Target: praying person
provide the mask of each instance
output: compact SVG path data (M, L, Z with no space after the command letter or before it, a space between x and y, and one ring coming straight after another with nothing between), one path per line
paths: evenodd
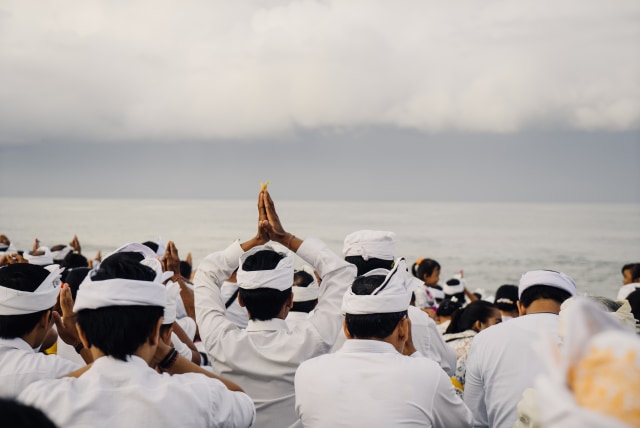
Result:
M257 235L243 243L236 241L224 250L208 255L199 266L194 277L197 321L202 339L215 371L230 379L241 383L256 405L256 426L262 428L282 428L300 425L294 406L294 375L299 364L308 359L329 352L341 326L340 306L342 297L355 276L355 268L331 252L325 244L313 237L303 240L284 230L268 191L261 190L258 200L259 217ZM285 320L293 304L292 288L294 272L294 256L290 253L284 253L267 244L270 239L296 254L318 271L322 281L317 306L313 314L290 329ZM241 329L225 317L225 304L219 288L237 267L238 303L246 307L250 318L245 330Z
M470 427L473 419L470 411L456 394L448 376L435 362L420 355L411 344L411 324L407 314L413 288L403 259L399 259L391 271L378 268L356 278L343 299L342 310L345 314L344 329L348 339L342 348L335 353L316 357L301 364L295 376L296 408L304 427L395 427L399 426L418 427Z
M474 337L466 364L466 378L464 400L474 414L474 427L511 428L517 419L517 405L525 389L531 387L537 374L543 372L543 364L534 349L540 337L549 335L558 339L558 328L560 307L562 303L576 293L576 284L570 277L562 273L548 270L537 270L524 273L519 282L519 317L484 330Z
M501 313L503 322L514 318L518 318L519 314L517 305L518 299L518 286L506 284L501 286L497 289L494 301Z
M147 260L139 262L124 252L106 258L100 268L85 278L78 291L74 309L77 314L80 337L84 346L90 349L96 361L81 372L63 379L33 383L20 394L18 400L39 408L61 427L176 427L250 427L256 417L252 400L234 383L210 373L179 355L177 351L158 340L166 299L166 290L157 271L147 265ZM157 366L163 373L157 373L151 366ZM152 259L150 264L157 263L157 259Z
M388 231L360 230L347 235L344 240L343 253L346 261L354 264L357 268L357 276L362 275L375 268L392 269L396 250L396 234ZM413 343L422 355L435 361L451 376L455 373L456 358L455 351L444 342L435 322L423 311L414 306L409 306L408 312L412 327L411 331ZM412 290L423 286L418 279L410 278L412 285ZM342 342L346 339L343 332L338 339Z
M15 397L28 385L40 379L52 379L66 375L80 368L81 365L55 355L46 355L38 351L54 322L53 307L60 292L60 273L57 268L51 272L40 266L21 263L0 268L0 397L10 398ZM64 330L62 325L60 331Z

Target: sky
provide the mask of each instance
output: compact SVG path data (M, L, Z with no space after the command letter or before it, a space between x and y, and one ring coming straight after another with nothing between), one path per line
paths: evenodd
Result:
M144 1L2 1L0 10L0 197L150 197L232 199L252 199L260 181L270 180L282 199L510 202L640 202L640 2L635 0L483 1L376 0Z

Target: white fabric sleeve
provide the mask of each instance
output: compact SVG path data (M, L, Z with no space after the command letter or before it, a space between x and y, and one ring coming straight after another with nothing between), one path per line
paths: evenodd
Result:
M171 341L174 347L178 352L182 356L190 361L193 359L193 354L191 349L185 344L180 340L176 334L172 332L171 335Z
M339 331L342 327L342 316L341 309L343 297L347 289L352 283L356 275L356 267L335 255L322 241L314 238L308 238L303 241L296 254L317 270L322 281L317 305L314 311L307 320L299 324L310 323L315 327L324 342L331 346L335 341Z
M465 403L473 414L474 421L473 428L489 428L488 418L484 396L484 388L482 380L480 361L481 356L477 351L476 341L474 337L466 364L464 399Z
M220 287L239 265L239 259L243 252L238 240L224 250L210 254L201 262L196 271L194 279L194 293L196 318L201 338L208 354L212 355L212 350L218 338L227 331L238 329L236 325L225 317L225 306L221 296Z
M437 329L437 324L430 318L429 318L431 322L429 323L430 349L432 353L438 355L439 362L438 363L449 376L453 376L455 374L457 358L455 350L445 342L442 336Z
M449 377L442 370L439 377L432 407L434 416L434 427L461 427L459 428L471 427L473 423L473 415L471 411L456 393Z

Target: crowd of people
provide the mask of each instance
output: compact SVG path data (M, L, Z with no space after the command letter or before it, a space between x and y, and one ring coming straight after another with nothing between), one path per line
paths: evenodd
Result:
M622 267L623 285L616 300L583 295L570 275L549 270L525 271L517 285L500 285L492 299L467 289L462 272L440 284L441 265L434 259L424 258L409 266L396 249L396 235L390 231L358 230L345 237L342 257L333 253L319 238L299 238L284 228L266 186L258 194L257 227L249 236L207 256L194 270L190 255L182 261L174 243L128 243L102 257L85 258L77 236L68 245L42 246L37 239L31 249L19 251L4 234L0 238L0 418L12 426L45 427L296 427L640 427L640 340L638 333L640 289L640 262Z

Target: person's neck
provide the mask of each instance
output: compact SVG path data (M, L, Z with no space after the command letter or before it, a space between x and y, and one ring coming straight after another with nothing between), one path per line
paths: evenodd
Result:
M523 315L528 315L540 313L546 313L559 314L561 304L555 300L549 299L539 299L532 302L529 306L525 308L525 314Z

